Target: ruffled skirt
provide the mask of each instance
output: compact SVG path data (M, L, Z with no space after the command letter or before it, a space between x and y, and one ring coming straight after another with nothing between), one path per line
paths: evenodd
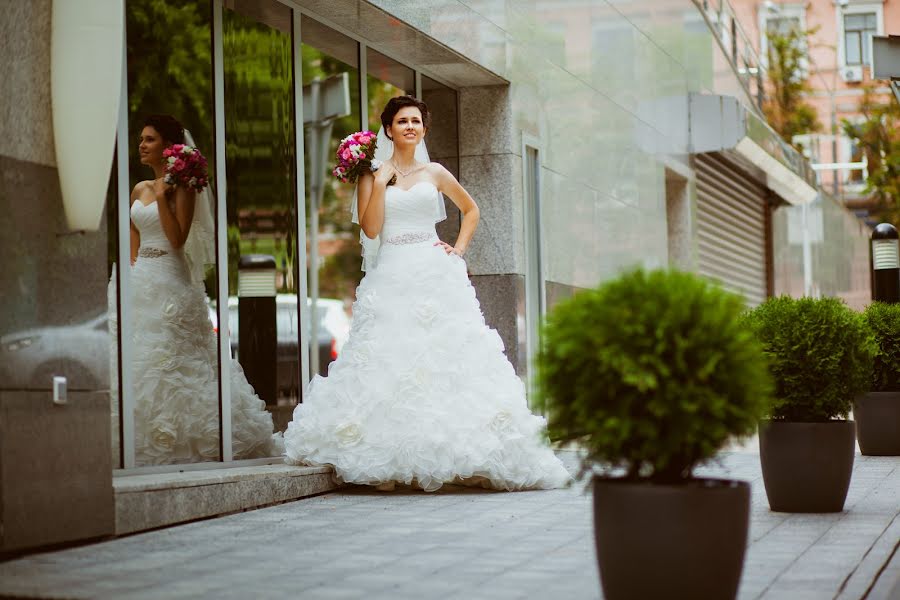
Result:
M131 345L136 465L142 466L219 460L219 393L217 359L217 338L209 318L204 289L201 284L191 283L184 259L179 253L153 258L139 257L130 272L130 298L133 321ZM282 455L283 450L282 434L274 434L272 417L247 380L239 363L232 359L231 378L232 440L234 460ZM112 370L114 451L117 455L118 430L117 367L113 361ZM115 276L114 272L110 286L110 321L112 334L116 331Z
M284 435L288 463L333 466L340 481L362 484L405 483L433 491L450 482L477 483L498 489L509 490L561 487L571 478L545 440L545 420L528 411L524 385L503 353L503 344L497 332L486 325L463 261L428 242L382 246L376 267L368 271L357 290L350 337L325 378L315 376Z

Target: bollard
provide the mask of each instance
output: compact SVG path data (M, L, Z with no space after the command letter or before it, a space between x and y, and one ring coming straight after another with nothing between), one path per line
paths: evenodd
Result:
M277 404L277 350L276 307L276 263L273 256L256 254L241 256L238 268L239 323L238 328L239 359L247 379L261 399L268 405Z
M880 223L875 228L871 236L872 266L873 270L872 287L872 300L891 303L900 302L900 237L896 228L888 223Z

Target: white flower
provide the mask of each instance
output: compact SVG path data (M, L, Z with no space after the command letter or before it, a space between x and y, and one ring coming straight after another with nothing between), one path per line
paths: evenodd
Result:
M424 399L426 392L426 385L428 381L428 371L419 365L403 372L399 375L399 379L397 388L399 397L405 401Z
M351 360L357 367L362 368L369 366L372 361L373 353L370 342L360 341L355 341L350 351Z
M510 426L512 422L512 415L510 411L504 409L500 411L495 415L490 424L491 429L498 432L506 431Z
M428 298L414 306L413 312L415 316L424 326L428 327L432 325L439 313L438 307L434 301Z
M339 444L346 447L357 444L362 439L362 432L360 426L353 422L345 422L338 425L335 430L335 436L337 439Z
M159 362L159 365L162 370L168 371L172 371L176 369L179 365L179 361L177 355L170 351L165 351L162 356Z
M171 422L156 420L151 424L150 441L150 445L155 449L166 451L170 451L174 448L176 440L176 434L174 426Z
M167 319L171 320L176 316L178 307L175 303L170 300L165 303L162 310L162 315Z
M364 322L374 317L377 299L376 294L373 290L372 292L363 294L359 296L353 306L353 322L355 326Z
M193 148L189 146L185 145L182 150L183 154L190 154L193 152Z
M167 160L168 164L173 164L175 163L177 159L173 156L170 156Z

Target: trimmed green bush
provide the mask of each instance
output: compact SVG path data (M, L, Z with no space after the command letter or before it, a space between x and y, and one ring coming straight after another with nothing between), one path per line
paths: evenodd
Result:
M870 391L877 392L889 392L900 391L900 304L889 304L881 302L874 302L868 306L863 314L866 322L874 334L878 350L874 360L873 375Z
M768 300L746 315L766 353L775 385L775 395L770 418L802 422L823 422L837 417L846 418L855 397L870 388L873 359L876 351L874 337L859 313L853 311L838 298L794 298L783 296Z
M667 482L689 480L696 465L713 457L731 437L751 434L768 406L771 383L761 348L741 318L744 299L694 275L680 272L635 270L559 303L548 316L543 328L542 350L538 353L536 387L538 402L548 416L549 437L562 442L577 441L588 452L582 466L582 476L597 465L625 468L627 478Z

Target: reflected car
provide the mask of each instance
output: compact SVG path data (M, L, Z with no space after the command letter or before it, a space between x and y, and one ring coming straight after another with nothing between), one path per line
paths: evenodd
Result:
M298 397L300 373L298 349L298 339L297 296L292 294L278 294L276 300L277 362L277 387L279 396ZM343 310L343 304L340 300L328 299L320 299L318 305L320 309L318 317L319 321L318 334L319 374L325 376L329 366L337 357L349 332L349 320ZM229 331L232 354L239 362L239 298L232 295L229 299ZM218 322L215 301L209 304L209 315L214 329L218 330Z
M0 336L0 386L16 389L47 389L51 387L53 375L66 375L69 390L90 390L103 389L109 387L110 343L107 314L103 313L71 325L38 327Z

